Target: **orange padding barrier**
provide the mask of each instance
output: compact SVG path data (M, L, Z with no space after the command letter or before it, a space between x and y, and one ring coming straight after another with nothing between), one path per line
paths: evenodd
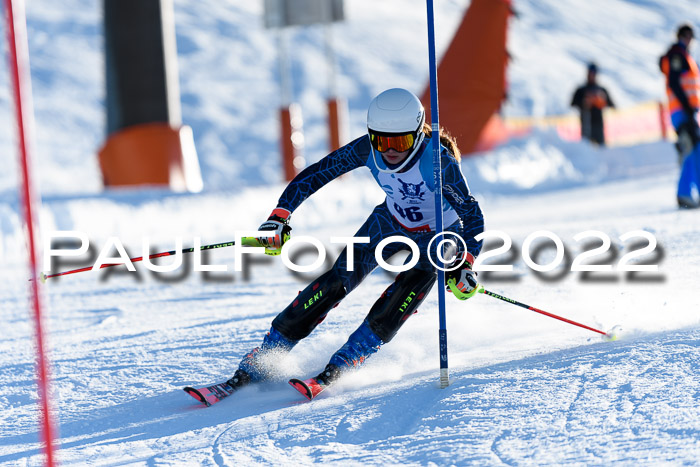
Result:
M669 132L673 132L667 107L659 102L650 101L630 107L619 109L613 109L609 108L604 110L604 118L606 145L611 146L626 146L657 141L667 138ZM569 141L580 141L580 121L578 115L574 113L569 115L542 117L514 117L502 119L503 134L508 138L527 135L535 128L554 128L562 140ZM486 140L481 148L493 147L498 141Z
M164 185L176 191L187 191L196 192L201 191L203 184L192 132L189 126L172 127L166 123L149 123L126 128L112 134L99 152L99 161L105 186Z
M439 119L440 125L449 131L457 140L460 148L465 155L479 148L480 137L489 123L492 115L497 112L506 95L506 67L508 60L507 45L508 21L512 13L511 0L472 0L448 48L441 59L438 68ZM430 88L427 86L420 99L426 110L426 121L431 122L430 109L431 105Z

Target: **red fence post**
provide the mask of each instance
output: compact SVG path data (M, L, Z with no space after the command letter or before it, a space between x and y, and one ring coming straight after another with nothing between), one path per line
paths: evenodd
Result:
M667 118L663 102L659 101L658 104L659 110L659 114L661 133L662 139L666 141L668 133L667 122Z
M329 142L329 153L341 147L346 141L346 134L345 130L347 113L347 109L346 102L342 99L335 97L331 97L327 99L328 120Z
M38 277L35 221L35 214L39 209L39 205L34 203L30 168L33 121L33 115L28 58L28 47L26 33L26 22L23 0L6 0L6 14L8 26L8 48L10 56L10 68L17 123L19 152L22 181L20 192L23 203L23 212L28 239L29 260L33 311L37 352L37 378L39 401L41 409L41 428L44 453L46 457L46 465L54 466L54 433L49 401L49 386L48 365L44 345L42 322L42 308Z
M300 105L293 103L286 107L283 106L280 110L280 122L281 126L280 143L282 154L282 162L285 180L290 182L305 165L305 160L302 154L302 150L304 145L303 128L303 122Z

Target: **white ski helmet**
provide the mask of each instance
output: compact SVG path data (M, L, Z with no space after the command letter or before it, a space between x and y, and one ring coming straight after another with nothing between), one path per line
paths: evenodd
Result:
M418 151L425 136L422 130L425 119L425 111L420 101L414 94L407 90L399 88L392 88L381 93L372 100L369 106L367 117L367 125L375 164L380 171L387 173L396 173L405 168ZM390 147L399 152L410 151L405 160L396 167L389 167L382 157L377 158L375 153L387 151Z

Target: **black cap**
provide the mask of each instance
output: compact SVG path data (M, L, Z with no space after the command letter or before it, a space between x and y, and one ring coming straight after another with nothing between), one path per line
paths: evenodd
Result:
M598 68L596 64L592 62L588 64L587 68L588 72L598 73Z
M687 37L688 35L692 38L694 38L694 32L693 28L690 24L686 23L687 24L682 24L678 29L677 34L678 40L682 37Z

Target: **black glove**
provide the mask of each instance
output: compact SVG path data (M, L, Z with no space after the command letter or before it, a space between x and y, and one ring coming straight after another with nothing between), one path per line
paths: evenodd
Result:
M451 265L447 266L447 269L451 269L458 264L463 263L455 269L446 272L446 287L449 292L452 292L455 297L461 300L465 300L472 297L479 290L480 286L477 279L477 273L472 270L472 264L474 260L474 256L468 253L464 253L457 256Z

